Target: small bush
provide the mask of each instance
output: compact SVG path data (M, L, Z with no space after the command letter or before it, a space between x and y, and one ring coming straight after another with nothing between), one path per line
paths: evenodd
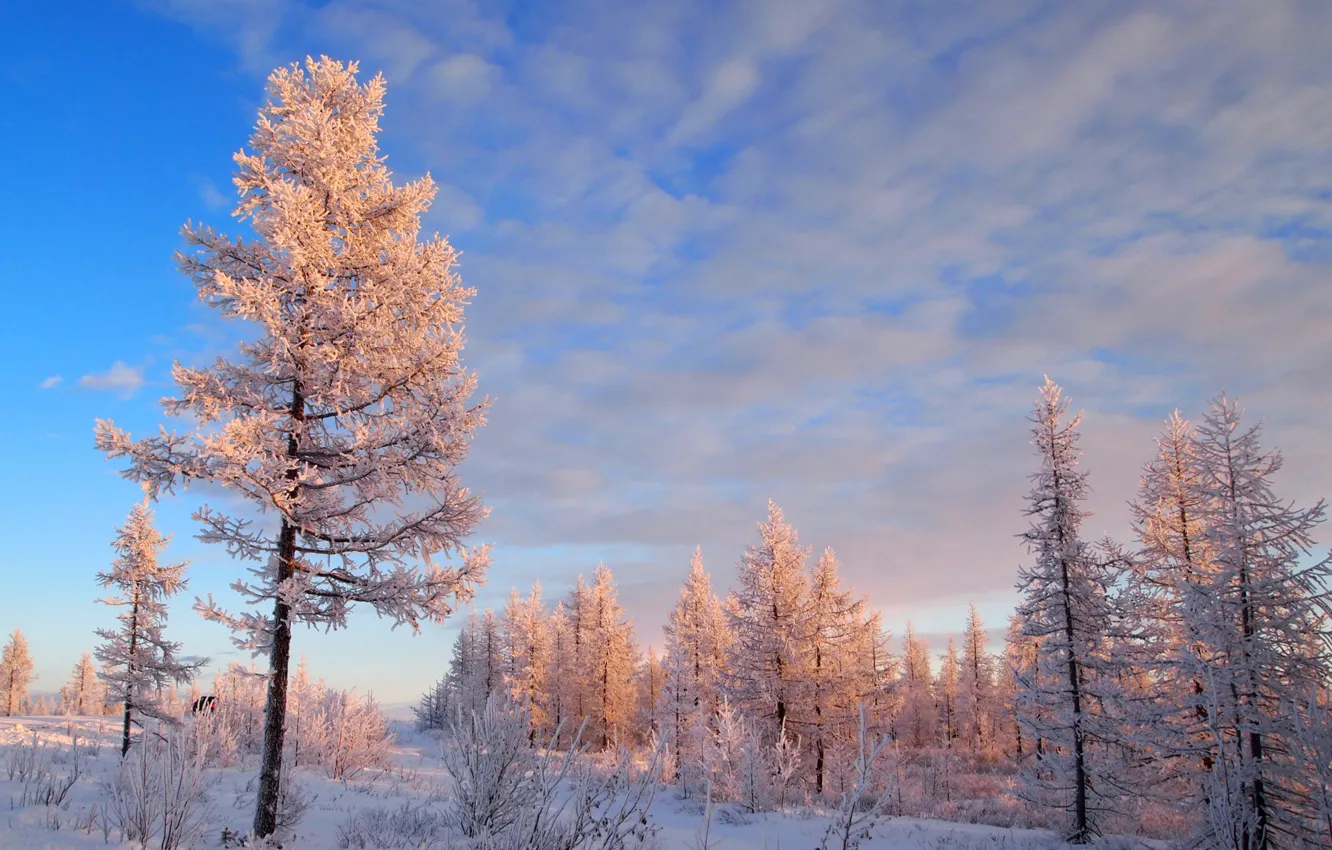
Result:
M212 809L203 772L207 749L190 739L189 730L165 726L146 729L122 760L115 778L105 786L107 824L119 830L122 839L145 845L152 840L160 850L175 850L199 843Z
M424 806L415 807L406 803L399 808L375 807L357 811L337 828L337 846L343 850L428 850L445 846L448 835L443 816Z

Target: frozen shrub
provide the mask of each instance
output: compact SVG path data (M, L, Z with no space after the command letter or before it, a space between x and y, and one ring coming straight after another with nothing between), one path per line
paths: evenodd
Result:
M885 812L889 794L874 794L874 764L882 756L889 742L886 737L876 741L868 740L864 707L862 703L858 731L858 754L854 767L854 785L842 795L839 806L825 832L819 850L856 850L869 837L874 824Z
M163 850L191 847L200 842L211 808L203 771L207 748L189 740L189 731L164 725L156 728L146 728L121 762L115 778L106 785L106 816L109 824L120 831L121 839Z
M517 821L523 809L533 804L539 793L535 780L540 756L529 745L529 721L527 711L505 697L492 695L481 712L464 714L459 708L451 724L451 739L442 752L449 773L450 824L469 837L501 833Z
M337 846L343 850L431 850L438 847L445 847L448 834L443 816L426 807L404 803L400 808L375 807L354 812L337 830Z
M457 715L444 751L452 795L446 821L464 834L468 850L627 850L644 846L657 832L647 817L664 761L664 747L658 744L644 765L636 767L628 749L620 749L613 762L596 768L584 762L587 746L582 741L583 728L574 733L568 749L561 754L553 752L553 743L561 739L561 729L554 730L547 749L537 750L528 743L528 714L504 695L493 694L482 711L466 717Z

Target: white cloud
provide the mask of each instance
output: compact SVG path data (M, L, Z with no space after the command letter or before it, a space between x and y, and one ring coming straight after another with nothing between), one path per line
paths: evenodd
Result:
M54 388L61 383L62 379L61 375L53 375L43 380L40 385L40 389L46 390Z
M501 76L500 69L477 55L463 53L450 56L434 64L428 74L430 90L437 96L459 104L472 104L486 99Z
M144 384L143 367L133 367L117 360L108 370L102 373L95 373L82 376L78 382L79 386L88 389L114 392L123 397L130 397Z
M761 80L758 69L753 61L745 57L738 57L725 62L713 72L701 96L686 108L668 137L673 144L685 142L708 131L723 117L750 97L758 87Z
M382 68L389 83L400 83L408 79L414 72L435 50L434 45L405 20L391 13L369 8L354 2L334 2L322 8L318 14L318 23L323 29L340 37L356 40L361 49L362 68L373 73Z
M198 182L198 190L200 199L209 209L214 210L221 209L227 206L228 202L228 198L215 186L211 180L203 179Z

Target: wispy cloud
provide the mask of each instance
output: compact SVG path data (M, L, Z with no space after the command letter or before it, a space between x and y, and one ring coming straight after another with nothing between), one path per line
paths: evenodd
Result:
M52 389L61 383L62 379L61 375L53 375L43 380L39 386L42 390Z
M228 204L229 198L222 193L212 181L207 179L200 179L198 183L198 191L200 199L210 210L223 210Z
M78 382L78 386L87 389L113 392L123 398L131 397L144 383L143 368L130 366L121 361L116 361L105 372L88 374L81 377Z

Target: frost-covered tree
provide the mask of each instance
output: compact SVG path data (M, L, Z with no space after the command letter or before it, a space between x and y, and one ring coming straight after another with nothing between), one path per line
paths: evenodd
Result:
M481 612L472 611L459 631L454 643L448 671L445 677L450 713L460 711L465 715L482 710L491 694L504 690L504 676L503 641L496 618L489 608Z
M1003 729L1006 741L1012 741L1011 754L1020 763L1034 750L1034 742L1029 738L1024 740L1022 725L1017 719L1018 683L1019 679L1028 680L1034 678L1038 646L1037 639L1028 635L1020 617L1016 612L1010 616L1006 634L998 690L999 705L995 710L1001 714L1001 718L996 724L996 729Z
M664 710L677 757L677 768L683 770L690 761L697 763L702 757L695 744L703 738L693 732L712 728L723 697L722 690L727 674L727 656L732 640L730 626L720 602L712 590L710 577L704 567L701 552L696 550L678 600L663 628L665 643L663 662L666 676Z
M897 688L901 701L901 708L896 719L895 738L917 749L934 744L937 725L937 714L931 688L931 675L928 644L918 636L912 623L908 620L903 635L902 651Z
M291 681L288 703L289 726L284 743L292 766L296 767L314 760L320 749L321 740L316 731L318 724L315 717L324 688L322 682L316 683L311 681L304 656L301 656Z
M1081 506L1088 493L1087 474L1079 468L1079 416L1067 418L1068 404L1059 387L1047 378L1031 419L1034 445L1041 460L1041 469L1033 474L1026 515L1032 519L1029 530L1022 535L1035 561L1019 570L1018 590L1023 596L1017 611L1026 635L1038 641L1035 666L1018 672L1017 716L1025 734L1039 741L1035 759L1024 764L1019 791L1029 800L1066 811L1070 819L1068 841L1087 844L1098 832L1098 819L1105 811L1104 796L1113 788L1098 771L1096 748L1099 742L1098 706L1105 700L1098 665L1111 617L1106 566L1080 537L1081 522L1088 515Z
M447 677L440 677L421 698L417 706L413 707L417 728L422 731L446 729L450 719L452 702Z
M935 703L938 709L941 726L940 732L945 747L952 748L954 740L960 736L962 728L959 722L959 711L961 668L961 658L957 650L955 639L950 634L945 652L939 656L940 664L934 683Z
M858 649L864 702L870 729L875 736L881 736L889 731L895 718L900 710L900 696L893 685L897 676L897 661L890 652L891 635L882 628L881 615L876 611L871 613L864 626L864 633Z
M1191 483L1207 568L1182 575L1184 631L1193 642L1191 670L1181 670L1181 681L1199 680L1203 712L1189 711L1211 740L1207 807L1226 816L1207 820L1207 841L1241 850L1301 846L1301 842L1321 843L1323 827L1309 828L1318 816L1307 790L1318 781L1291 755L1299 749L1295 707L1326 686L1330 671L1332 638L1327 597L1332 578L1332 558L1312 559L1312 532L1325 518L1324 502L1304 510L1282 501L1273 492L1272 477L1283 465L1279 450L1264 451L1260 443L1262 424L1244 428L1239 407L1222 393L1198 427L1192 446L1198 473Z
M491 612L478 613L474 609L463 622L452 645L448 668L441 678L424 696L415 711L421 729L446 729L452 722L455 713L469 714L480 709L491 693L501 688L504 681L504 659L502 653L502 642Z
M1137 498L1130 505L1138 545L1118 606L1122 620L1123 646L1116 646L1134 672L1145 677L1151 686L1131 689L1125 693L1125 718L1133 725L1142 745L1154 749L1161 766L1186 779L1193 793L1183 793L1173 784L1158 785L1185 810L1194 812L1205 795L1205 776L1212 766L1210 735L1206 731L1209 698L1205 695L1205 677L1200 675L1198 618L1190 615L1189 600L1212 568L1208 542L1202 523L1207 496L1200 484L1200 472L1191 424L1175 410L1156 441L1157 453L1144 469Z
M555 662L558 672L555 678L555 687L570 731L588 719L591 713L591 693L595 686L595 673L588 659L591 624L591 594L584 578L580 573L562 608L564 618L561 624L563 631L558 642L560 652Z
M571 649L573 641L572 622L564 602L560 600L556 604L549 621L551 643L548 685L546 691L546 701L549 708L551 728L567 730L580 724L582 716L573 713L568 684L577 671Z
M84 652L71 672L69 681L61 690L61 705L63 714L76 716L93 715L100 715L105 698L104 689L100 680L91 653Z
M970 605L962 640L962 652L958 701L958 727L967 747L974 751L990 745L991 719L994 683L994 660L987 650L988 637L976 606Z
M27 698L28 684L37 677L33 673L33 663L26 639L19 629L14 629L0 656L0 703L6 716L13 716L21 713Z
M589 719L587 734L589 741L599 742L601 749L608 749L617 738L622 739L632 724L636 707L635 673L638 667L638 654L632 627L618 601L614 580L610 570L603 565L599 565L585 601L582 621L585 625L583 649L589 675L585 705Z
M807 682L803 641L809 631L805 618L809 589L805 563L810 550L799 545L798 536L775 503L770 501L768 521L759 525L761 544L748 547L739 565L739 588L728 597L726 607L734 638L728 658L729 689L737 707L762 721L770 737L775 738L798 702L803 698Z
M652 740L661 733L663 713L666 705L666 671L661 657L657 655L655 648L650 647L637 672L637 698L635 726L645 740Z
M100 602L121 609L115 629L96 629L96 634L105 641L96 650L97 658L111 669L103 677L110 695L123 706L122 755L129 751L132 720L135 714L168 721L169 713L158 698L158 691L172 684L189 682L207 660L187 662L176 657L181 645L163 636L167 618L166 600L186 588L188 581L184 577L186 562L166 566L157 562L169 543L169 537L160 534L155 527L147 496L134 506L112 543L116 556L109 571L98 573L97 578L102 587L113 590L113 594Z
M265 837L276 825L292 630L296 623L343 628L352 603L366 603L397 625L447 617L484 577L485 549L464 551L462 542L486 513L479 500L461 485L456 471L484 417L484 406L469 402L476 378L461 366L463 306L473 293L459 282L455 250L440 236L421 241L420 221L437 191L429 176L395 187L376 144L385 88L382 76L358 83L357 66L324 58L275 70L248 150L236 154L239 217L258 237L250 241L187 224L178 265L195 281L202 302L258 331L236 356L204 368L174 367L180 395L164 402L167 414L190 416L198 430L137 440L107 421L97 424L97 446L111 457L129 458L128 477L148 482L153 494L196 481L224 487L251 507L237 516L206 505L197 512L204 539L258 565L234 587L251 603L272 609L232 616L208 600L200 610L235 629L240 646L269 656L268 705L254 832Z
M550 624L541 597L541 586L535 583L529 596L523 599L514 589L505 607L501 627L504 645L505 678L508 691L518 703L527 705L526 715L532 724L531 742L535 743L537 736L547 731L550 723L547 695L551 648Z
M839 743L853 740L856 719L867 686L856 660L861 653L860 642L868 638L865 613L866 601L841 585L835 553L827 547L816 562L810 575L808 599L802 618L807 631L803 641L807 704L797 714L798 720L790 725L792 730L807 741L812 754L815 794L824 793L830 750Z

